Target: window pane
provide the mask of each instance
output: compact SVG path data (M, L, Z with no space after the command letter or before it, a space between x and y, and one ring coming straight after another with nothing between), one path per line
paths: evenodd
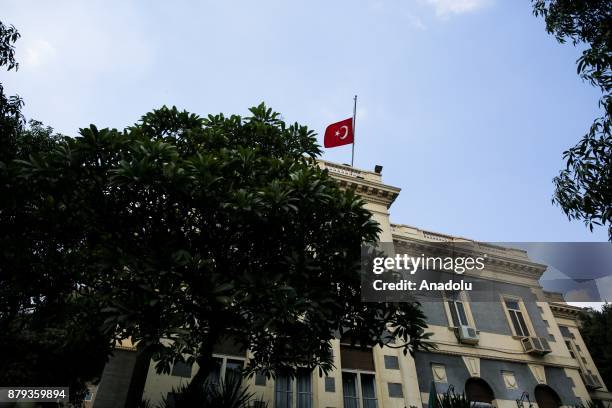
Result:
M389 397L394 398L403 398L402 384L400 383L388 383L388 391Z
M335 378L333 377L325 377L325 391L328 392L335 392Z
M177 361L173 366L171 375L180 377L189 378L191 377L192 370L192 366L187 364L187 363L181 361Z
M217 385L219 384L219 382L221 374L221 367L223 362L222 359L218 358L214 358L214 366L212 370L207 379L207 380L210 384Z
M515 310L520 310L520 308L518 302L519 301L510 300L506 300L505 302L508 309Z
M370 374L361 374L361 381L362 395L364 399L369 398L376 398L375 388L375 384L374 375Z
M275 382L275 408L292 408L292 380L290 377L283 375L278 375Z
M455 302L457 309L458 315L461 325L466 326L468 326L467 316L466 316L463 304L462 302Z
M242 376L241 372L244 365L244 362L241 360L236 360L228 359L226 363L225 378L226 382L230 377L230 376L234 376L237 378L241 378Z
M568 327L559 325L560 333L561 331L562 336L567 338L571 338L571 332L570 332Z
M354 373L343 372L342 375L343 390L344 398L344 408L359 408L359 404L357 394L356 378L356 374Z
M311 372L307 370L299 370L297 376L297 408L311 408L312 404L312 391Z
M343 393L345 397L357 397L356 377L356 373L352 373L342 372L343 388Z
M454 302L452 301L448 301L448 303L451 315L451 318L453 326L457 327L460 326Z
M395 369L395 370L399 369L399 361L397 356L384 355L384 364L386 369Z
M259 372L257 372L255 376L255 385L260 386L265 386L266 384L267 379L266 376Z
M527 326L523 318L522 312L518 311L516 311L517 318L521 327L523 335L524 336L529 336L529 331L527 328Z
M517 336L521 336L523 335L519 324L514 311L509 311L509 315L515 332Z

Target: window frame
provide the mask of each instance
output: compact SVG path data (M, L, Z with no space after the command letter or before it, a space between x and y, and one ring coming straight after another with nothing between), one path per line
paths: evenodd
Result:
M535 331L523 301L520 297L502 294L500 296L502 304L502 307L506 316L509 327L513 336L522 338L535 336ZM511 309L506 302L516 302L518 309ZM516 321L522 332L523 333L518 332L514 322ZM522 322L525 326L520 327Z
M443 293L444 307L450 327L469 327L476 328L475 322L471 310L469 299L467 293L464 291L454 292L455 294L445 291ZM461 304L461 308L463 312L463 317L465 317L465 325L462 321L461 313L459 311L458 303ZM457 319L455 323L455 315Z
M352 398L356 398L358 403L358 408L364 408L364 399L363 395L361 375L363 374L367 375L371 375L373 378L374 387L373 388L375 396L374 398L367 398L368 401L375 401L376 408L379 408L379 391L377 386L376 377L376 372L368 370L342 369L341 372L341 376L345 373L354 374L356 378L356 383L355 385L357 394L356 397L350 397ZM346 397L344 393L344 381L342 381L342 406L345 407L345 399Z
M383 357L384 368L387 370L400 370L400 365L398 356L385 354ZM394 361L394 364L389 364L389 366L387 365L388 361Z
M227 361L229 360L242 361L242 368L244 369L246 362L246 357L242 357L230 355L213 353L213 358L220 359L221 361L221 365L219 371L219 381L226 381L226 377Z
M314 390L313 371L310 371L308 377L310 381L310 392L302 392L298 391L298 380L297 376L294 378L289 377L290 387L290 391L282 391L283 393L292 395L291 396L290 404L289 408L298 408L299 396L304 394L309 395L310 401L310 408L314 407ZM277 406L277 393L280 391L277 391L277 381L275 378L274 385L274 402L273 407L276 408Z

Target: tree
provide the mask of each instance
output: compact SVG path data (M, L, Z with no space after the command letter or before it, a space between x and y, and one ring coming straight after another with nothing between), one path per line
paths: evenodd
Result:
M602 310L589 310L581 314L581 323L580 332L590 353L598 368L601 376L604 382L608 388L612 387L612 304L607 303L603 305Z
M3 84L0 82L0 163L4 162L13 157L17 136L23 128L25 121L21 112L23 102L19 96L5 96ZM15 59L15 49L14 44L19 39L20 35L14 26L6 26L0 20L0 67L6 67L8 71L17 70L19 65Z
M46 234L61 243L60 262L66 262L67 280L78 283L79 293L98 302L105 318L105 333L116 338L130 337L152 353L160 372L169 372L171 364L181 359L201 367L192 384L202 384L213 366L212 351L216 343L229 339L254 353L247 371L261 370L270 376L280 372L294 374L298 366L327 371L332 367L329 340L344 333L363 346L382 344L394 338L405 353L423 347L425 319L417 303L362 303L360 293L359 257L361 243L375 241L379 230L360 198L351 191L344 191L314 162L320 151L312 131L298 124L287 125L278 114L262 104L251 109L249 117L214 115L204 118L166 106L144 115L139 123L124 130L84 128L77 137L60 141L52 150L15 163L14 168L18 185L28 185L23 198L41 220L52 220L43 226Z
M19 160L29 159L52 150L64 137L53 133L53 129L32 120L27 127L21 111L24 102L17 96L7 97L0 83L0 334L0 385L5 386L70 386L72 401L83 399L87 382L95 380L102 370L112 346L111 338L103 336L100 330L104 319L95 313L97 305L84 289L79 291L76 267L69 252L65 250L67 234L62 233L61 212L44 210L53 203L38 207L34 198L38 193L32 185L18 179ZM19 68L14 53L14 43L19 37L17 30L0 22L0 66L7 66L8 70Z
M569 40L576 46L580 45L585 47L577 63L577 72L584 80L603 91L599 104L604 116L597 118L578 144L564 153L566 168L554 179L555 189L553 202L559 205L570 220L575 219L582 220L592 230L594 225L608 226L609 239L612 240L612 142L611 127L612 99L611 93L612 83L612 9L608 0L532 0L534 15L544 17L548 33L553 34L561 44Z

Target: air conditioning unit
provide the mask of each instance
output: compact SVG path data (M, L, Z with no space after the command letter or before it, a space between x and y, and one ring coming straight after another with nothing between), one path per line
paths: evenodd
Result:
M538 337L523 337L521 341L524 351L530 354L539 355L544 355L550 353L551 351L548 341L544 338Z
M472 327L468 326L461 326L456 328L456 334L459 342L466 344L470 344L474 345L479 343L479 336L476 329Z
M602 388L602 385L597 376L595 375L590 374L586 373L581 373L584 382L586 387L589 389L593 390L595 389Z

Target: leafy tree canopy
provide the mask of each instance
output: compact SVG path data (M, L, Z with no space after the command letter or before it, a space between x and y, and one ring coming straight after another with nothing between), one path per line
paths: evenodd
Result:
M603 305L602 310L589 310L581 315L581 323L580 331L590 353L597 366L603 380L608 388L612 387L612 304L607 303Z
M19 96L5 96L3 84L0 84L0 164L5 161L13 157L17 138L25 123L21 110L23 102ZM19 65L15 58L15 49L14 45L20 36L19 32L12 26L7 26L0 21L0 68L5 66L8 71L18 69Z
M545 19L547 31L555 36L558 41L563 43L569 40L575 45L585 46L577 62L577 73L586 81L600 89L603 95L599 102L604 115L596 119L590 128L577 145L564 152L567 166L554 180L555 190L553 201L560 206L569 219L581 219L592 230L594 225L607 225L610 240L612 240L612 145L611 124L612 102L611 90L612 86L612 8L609 0L532 0L534 14Z
M379 229L359 197L343 189L314 163L320 152L313 132L297 123L287 125L276 112L262 104L251 109L249 117L217 115L202 117L167 106L144 115L139 123L122 131L92 127L81 129L79 137L55 140L50 150L32 154L28 160L14 160L8 167L13 190L13 232L29 227L10 250L19 251L11 261L18 279L44 279L52 273L63 293L70 289L78 298L96 305L88 310L97 317L103 316L106 339L130 337L152 353L159 371L169 372L172 362L184 359L201 367L194 383L202 383L212 366L212 347L228 338L253 352L248 371L259 369L271 375L282 371L293 375L298 366L328 370L332 367L329 340L344 333L364 347L383 343L394 337L406 353L427 346L424 316L417 303L365 303L361 302L359 264L361 243L376 241ZM56 288L48 288L29 297L48 303ZM59 268L48 271L48 259ZM30 306L18 305L17 314Z

